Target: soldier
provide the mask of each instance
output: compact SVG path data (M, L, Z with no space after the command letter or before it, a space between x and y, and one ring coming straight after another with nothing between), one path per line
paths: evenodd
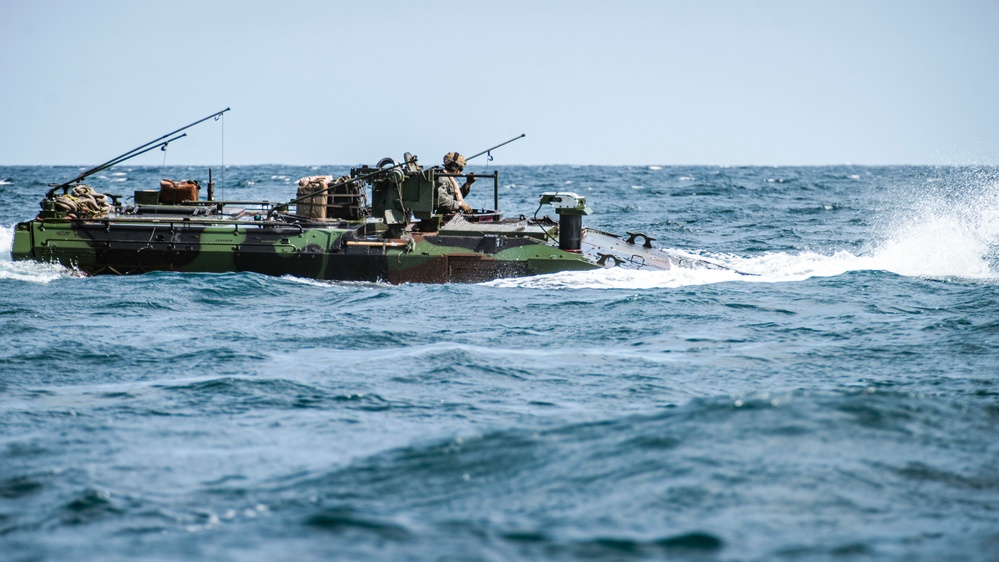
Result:
M455 213L459 210L466 213L472 213L472 208L463 200L470 190L470 186L475 180L475 176L469 175L464 185L459 188L455 177L437 177L438 212L445 214ZM444 156L443 161L445 172L449 174L461 174L466 162L464 157L456 152L449 152Z

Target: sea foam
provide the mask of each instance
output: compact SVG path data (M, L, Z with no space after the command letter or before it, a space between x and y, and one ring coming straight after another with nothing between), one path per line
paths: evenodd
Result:
M706 259L727 269L675 267L666 271L634 270L611 268L579 272L567 272L528 278L504 279L487 283L499 287L554 288L598 288L621 289L670 288L729 282L769 283L794 282L816 277L832 277L856 271L885 271L908 277L969 280L999 284L999 184L982 184L960 192L926 196L889 216L880 227L878 241L871 241L869 251L857 254L846 250L833 250L828 253L811 252L768 252L761 255L746 257L730 254L707 254L681 249L666 249L672 254L695 259Z
M48 283L54 280L71 276L71 271L58 264L52 264L33 261L12 261L11 256L14 228L10 226L0 226L0 280L8 279L38 283Z

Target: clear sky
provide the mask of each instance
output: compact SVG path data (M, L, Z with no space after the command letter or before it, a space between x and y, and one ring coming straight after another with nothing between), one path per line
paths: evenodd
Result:
M410 150L430 165L448 150L473 153L525 132L527 137L497 151L495 164L691 164L750 165L999 163L999 0L620 0L607 2L526 0L466 1L318 0L0 0L0 164L96 164L227 106L223 127L207 121L168 149L166 164L331 164L369 163ZM156 151L134 162L160 165L164 156Z

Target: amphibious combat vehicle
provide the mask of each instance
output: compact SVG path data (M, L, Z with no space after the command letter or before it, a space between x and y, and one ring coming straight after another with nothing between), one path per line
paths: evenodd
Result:
M684 258L653 247L653 239L638 232L622 237L582 227L582 217L590 212L584 197L568 192L541 193L540 204L553 206L558 221L545 216L505 218L498 208L499 173L475 176L492 181L494 209L452 214L438 211L438 182L447 177L465 177L436 167L423 168L408 152L399 163L386 157L373 166L358 166L344 177L316 176L300 179L296 197L285 203L216 200L210 170L206 198L201 198L201 182L163 180L158 189L135 191L130 203L122 195L100 194L82 182L88 176L180 137L162 140L181 131L184 127L87 171L69 182L50 185L37 218L15 225L12 259L56 262L87 275L108 274L128 275L153 271L211 272L252 272L320 279L400 283L480 282L502 278L611 267L660 270L676 266L719 267L710 263ZM222 114L226 109L189 126Z

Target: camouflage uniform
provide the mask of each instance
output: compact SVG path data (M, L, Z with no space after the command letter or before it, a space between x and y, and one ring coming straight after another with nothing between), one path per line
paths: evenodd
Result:
M459 188L456 177L444 177L438 176L436 180L437 203L437 212L443 214L454 213L462 209L466 212L472 212L471 207L462 199L469 194L471 184L474 180L474 176L468 176L464 185ZM466 159L457 152L450 152L444 155L443 162L444 167L443 172L453 174L460 174L465 167Z
M437 212L444 214L450 214L458 212L460 208L460 201L456 198L457 188L457 183L454 177L436 177L437 191ZM463 195L467 193L467 190L462 190Z

